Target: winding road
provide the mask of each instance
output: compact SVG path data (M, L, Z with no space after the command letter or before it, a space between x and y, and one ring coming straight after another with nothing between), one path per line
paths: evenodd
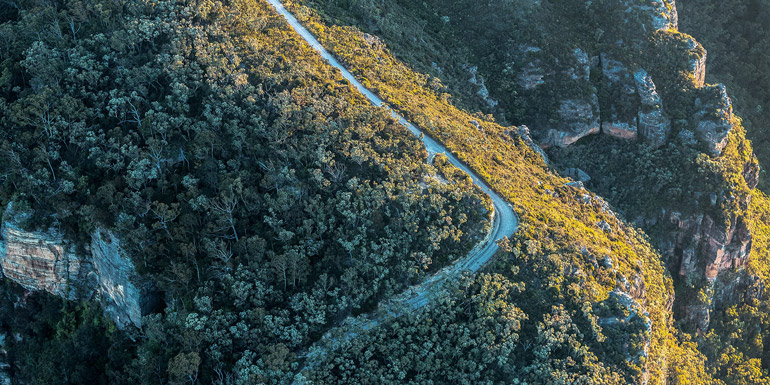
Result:
M494 191L469 168L441 144L429 137L402 116L388 107L383 100L366 88L334 57L318 41L278 0L266 0L276 11L285 18L293 29L332 66L340 70L343 76L374 105L388 108L392 117L422 141L428 152L444 154L453 165L469 175L475 185L491 198L494 207L493 225L488 236L465 257L438 272L419 285L412 287L400 295L381 304L375 313L345 320L342 325L326 333L305 356L305 368L313 366L313 362L327 351L333 350L344 341L352 339L363 331L373 328L386 319L398 317L405 312L418 309L428 304L432 297L439 294L444 283L466 272L477 272L498 250L497 241L515 233L518 228L518 218L508 203ZM302 383L302 375L298 373L295 383Z

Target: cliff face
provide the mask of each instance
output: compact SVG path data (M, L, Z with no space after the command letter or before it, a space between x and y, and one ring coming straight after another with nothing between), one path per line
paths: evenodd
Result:
M63 239L60 234L53 230L32 232L23 230L15 223L14 215L6 215L2 228L2 240L0 240L0 274L32 291L44 291L72 300L97 298L104 308L108 316L114 320L120 329L130 325L141 327L142 306L146 301L147 296L138 289L136 283L138 281L132 261L124 255L118 239L110 231L98 230L93 234L91 243L82 254L76 253L74 247Z
M146 292L142 293L137 287L138 278L135 272L135 268L131 260L125 255L120 246L120 242L111 231L97 230L92 235L91 248L91 261L97 284L96 289L106 313L114 320L119 327L124 327L130 324L141 327L142 306L147 303Z
M702 89L702 96L696 99L696 103L697 111L691 120L698 123L695 128L695 133L699 140L707 145L710 155L720 155L728 140L728 136L735 123L735 119L733 113L732 103L727 93L726 87L720 83L718 85L708 86Z
M642 2L608 0L599 5L588 5L586 18L596 17L598 22L584 26L600 37L598 43L592 39L574 40L578 47L565 52L548 28L539 32L536 20L526 27L537 32L529 32L529 37L512 49L513 62L506 70L517 98L532 106L548 101L553 112L547 117L534 116L523 122L531 129L533 138L543 147L568 146L589 135L601 133L628 140L640 138L655 148L669 142L672 131L672 119L649 68L644 68L629 58L628 50L641 52L651 49L645 45L651 33L669 33L678 27L677 12L674 2L661 0ZM696 41L687 35L680 35L681 43L678 54L687 54L688 58L681 69L690 73L698 95L691 120L692 126L677 130L682 141L691 146L705 146L712 155L719 155L724 147L734 122L730 100L723 85L709 86L704 85L706 69L706 50ZM674 64L664 64L668 71L675 72L679 71ZM538 24L548 25L554 20L542 21ZM556 15L546 16L539 17L558 19Z
M89 273L91 268L88 263L77 256L73 248L65 244L57 232L38 233L26 232L12 223L4 222L2 228L2 235L3 241L0 245L0 272L6 277L18 283L29 290L42 290L72 300L83 296L83 290L91 285Z
M694 148L716 158L723 153L736 122L731 101L724 85L705 85L706 51L696 40L675 31L678 25L676 6L673 1L654 0L650 1L606 0L586 7L586 14L573 20L583 31L596 32L589 38L563 37L581 48L567 49L534 22L529 27L534 30L512 50L518 61L514 66L517 98L532 99L531 106L555 94L549 118L527 122L534 139L542 146L569 146L586 136L599 133L631 141L640 141L656 149L668 143ZM752 245L752 233L742 212L717 214L725 200L751 198L731 187L723 191L694 191L692 202L660 203L644 223L665 226L664 231L656 231L658 245L669 262L670 271L681 280L674 309L676 314L696 329L707 330L711 310L738 298L744 298L746 289L753 281L744 270ZM754 159L743 166L743 178L750 190L757 186L759 167ZM557 15L544 16L554 20L539 23L551 26ZM740 202L740 207L748 207L748 202Z
M686 215L674 209L664 209L659 218L652 220L662 222L668 227L660 238L659 246L664 256L669 257L671 273L677 275L682 282L681 300L677 301L676 314L697 330L706 331L709 325L711 312L716 308L724 308L751 298L756 298L763 288L755 286L759 283L745 270L752 247L752 235L746 218L737 212L725 220L717 220L708 213L697 212ZM749 188L754 189L758 180L759 168L755 159L751 159L744 167L743 175ZM698 200L705 200L708 205L715 206L726 197L719 197L715 192L705 195L699 194ZM748 208L750 195L741 205Z
M619 37L605 46L588 41L583 43L586 47L573 49L569 55L546 51L532 44L553 45L548 42L553 32L549 30L542 31L543 36L539 39L522 44L514 50L516 58L513 66L517 97L535 104L549 94L556 95L553 102L555 113L550 119L537 119L527 122L539 144L544 147L571 145L585 136L601 133L625 139L642 138L655 147L665 143L671 130L671 120L665 112L662 100L650 75L642 68L633 68L614 57L623 45L630 45L611 29L630 30L640 34L645 31L666 30L677 26L677 14L672 2L659 0L643 5L628 1L619 2L615 5L622 15L619 19L607 17L606 24L593 26L598 34L615 34ZM699 68L701 78L706 73L701 70L705 63L705 58L692 65ZM592 56L588 54L590 48L600 51Z
M558 101L557 119L544 123L538 124L540 143L543 147L556 146L566 146L574 143L582 137L600 132L601 125L599 113L599 101L595 89L590 80L591 67L596 65L596 58L591 58L580 48L573 50L566 60L566 66L555 62L553 68L546 69L542 62L546 58L540 59L542 52L539 48L527 47L523 51L534 57L534 61L528 63L519 76L519 83L524 89L532 91L540 87L548 88L548 83L543 80L546 72L562 72L554 78L574 83L590 91L572 95Z

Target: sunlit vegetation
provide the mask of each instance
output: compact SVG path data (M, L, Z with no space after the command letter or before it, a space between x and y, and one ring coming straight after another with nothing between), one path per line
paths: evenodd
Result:
M613 280L601 281L601 274L590 273L582 249L595 256L610 255L617 263L618 272L629 278L638 273L641 264L648 292L647 299L653 325L648 369L658 380L668 375L686 377L693 373L666 372L670 353L696 357L693 345L677 345L669 331L669 314L664 308L672 286L665 276L659 256L634 230L602 208L602 202L584 191L562 186L566 181L549 171L539 156L506 128L495 123L491 117L468 113L456 107L442 93L424 88L430 81L393 57L384 45L370 45L363 34L354 28L325 25L309 8L294 6L294 13L303 16L306 26L366 84L397 109L444 143L510 201L522 218L522 229L516 238L519 242L537 245L532 254L550 258L567 272L572 265L584 274L578 295L567 299L549 298L547 303L556 304L562 301L572 305L574 312L585 301L602 301L614 284ZM528 313L530 322L540 322L548 311ZM612 232L604 232L596 224L604 220L612 225ZM697 373L699 365L689 368ZM474 120L481 128L475 127Z
M770 35L765 21L770 13L770 7L766 3L759 1L729 0L719 4L701 0L685 0L677 3L680 10L681 29L697 38L708 49L708 70L706 76L708 82L720 82L726 84L737 110L744 119L748 137L755 143L755 150L764 168L763 177L770 166L770 150L767 123L770 119L770 110L766 107L770 97L768 91L768 68L770 68L770 57L767 53L770 42ZM770 179L764 176L760 181L760 188L768 193Z
M35 212L27 227L55 227L82 244L95 227L115 228L142 275L151 277L163 294L165 307L145 317L142 330L117 331L90 302L75 304L33 294L19 315L0 317L0 330L24 334L7 347L17 378L36 383L157 383L276 384L289 382L306 362L299 356L327 330L349 316L363 313L467 253L489 229L490 202L443 156L429 157L418 140L356 92L261 0L229 1L45 2L29 0L0 11L0 202ZM425 383L563 383L736 384L762 381L767 300L734 306L716 318L708 335L692 337L679 331L671 315L674 283L647 235L627 221L659 210L664 203L682 202L684 210L703 209L686 198L694 191L719 191L736 196L708 209L720 220L739 213L751 219L755 245L748 269L767 280L767 249L770 242L770 199L748 188L740 173L754 154L739 125L720 158L672 143L659 149L597 137L557 154L557 167L578 159L596 178L589 187L611 203L561 177L506 122L553 118L556 94L544 92L528 100L517 97L505 68L514 65L498 38L516 33L523 40L541 38L537 31L516 29L515 17L538 19L538 8L521 2L517 13L497 10L494 2L286 1L285 4L366 87L448 148L511 203L521 220L520 228L482 272L453 281L424 311L408 314L343 343L302 374L316 383L384 384ZM694 52L681 48L688 36L665 30L616 55L630 61L646 61L674 118L686 119L697 94L686 65ZM584 16L594 24L560 23L547 43L547 55L569 55L577 38L586 50L605 43L589 28L606 16L578 1L546 2L542 5L565 19ZM493 107L469 80L473 64L500 104ZM2 286L0 308L9 310L27 296L17 288ZM561 92L578 95L589 91L563 83ZM489 18L474 25L468 6ZM471 26L461 32L449 24ZM77 363L88 360L90 372Z

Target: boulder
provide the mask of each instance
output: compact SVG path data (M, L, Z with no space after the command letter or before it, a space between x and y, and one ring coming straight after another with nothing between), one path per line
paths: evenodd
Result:
M564 171L566 176L580 182L587 182L591 180L591 178L586 172L579 168L568 168Z
M583 182L579 181L572 181L574 182L569 182L565 184L565 186L572 187L578 189L585 189L585 186Z

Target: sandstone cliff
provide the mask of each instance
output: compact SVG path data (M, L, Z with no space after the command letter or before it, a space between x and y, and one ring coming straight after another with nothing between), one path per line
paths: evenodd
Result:
M668 33L678 27L677 12L674 2L660 0L641 3L618 0L616 9L610 7L590 11L603 17L597 24L588 24L586 28L593 28L601 43L577 40L571 44L585 45L563 53L560 40L554 40L551 29L529 33L537 36L520 43L513 50L514 61L506 71L506 76L511 76L517 99L525 101L525 105L550 104L550 114L533 116L522 122L530 127L534 139L543 147L568 146L587 136L601 132L619 138L631 140L640 138L655 148L668 142L673 131L686 144L705 147L711 155L720 155L734 122L730 100L723 85L705 86L706 50L696 41L687 35L677 34L682 46L673 50L679 54L686 53L688 57L680 71L688 71L699 94L688 126L673 130L672 120L650 68L641 68L638 59L630 60L628 51L651 50L644 44L652 32ZM673 63L665 63L662 67L674 77L679 70ZM537 30L538 26L530 25L532 29Z
M746 218L741 213L732 213L729 218L718 220L708 209L698 210L685 215L677 209L662 209L661 216L647 221L660 223L663 233L659 238L659 246L663 255L669 259L669 266L673 274L678 275L680 282L679 298L675 310L676 314L695 330L706 331L709 325L711 312L716 308L724 308L756 296L761 287L755 287L756 280L745 270L752 247L752 235ZM743 176L750 190L755 188L758 181L759 169L756 159L752 158L744 167ZM698 193L694 199L701 205L715 207L730 196L720 196L714 192L707 194ZM750 195L740 204L748 208Z
M534 137L542 147L571 145L583 137L601 132L613 136L625 139L643 138L653 146L659 146L665 143L671 130L671 120L667 114L652 78L643 68L632 68L613 57L612 53L629 44L623 40L629 30L640 35L643 31L666 30L678 26L676 10L672 3L660 0L641 5L627 1L618 3L618 9L623 11L619 20L607 18L606 25L593 26L598 34L617 35L609 45L596 47L592 42L585 42L585 47L574 48L568 54L560 54L558 48L552 48L548 51L534 45L554 46L552 31L544 30L539 38L520 45L514 50L516 58L510 68L514 73L517 98L537 104L549 99L554 113L547 119L539 115L525 122L531 129ZM700 71L697 76L704 76L705 56L702 60L691 63ZM587 50L590 46L600 51L590 55Z
M139 280L135 273L133 264L120 247L120 242L110 231L98 230L93 233L90 245L86 246L84 252L80 253L55 230L41 231L26 231L20 228L16 221L19 216L10 206L4 216L0 246L0 274L32 291L45 291L71 300L96 298L103 306L107 315L121 328L131 325L141 327L142 306L147 302L147 295L137 288Z
M36 233L24 231L12 222L4 222L1 229L3 241L0 245L0 273L29 290L42 290L72 300L83 296L89 285L91 266L85 261L77 256L73 247L64 243L60 234L54 230L43 233Z
M95 289L106 312L116 323L120 328L131 324L141 328L142 307L148 303L147 290L143 292L137 286L141 287L132 262L125 254L120 246L120 241L112 232L104 230L98 230L93 233L90 247L91 253L91 261L98 286Z
M594 31L592 39L564 36L553 39L551 30L541 30L533 22L525 38L513 46L514 64L510 66L517 99L532 100L528 108L544 102L550 105L545 117L534 116L523 122L529 126L533 139L543 147L568 146L589 135L600 133L626 140L643 142L654 149L672 143L677 146L687 146L714 157L722 154L737 120L733 113L732 102L724 85L705 85L707 51L693 38L678 32L677 10L673 1L658 0L642 2L623 0L609 0L587 11L581 20L583 32ZM726 187L724 191L694 191L690 202L659 203L643 224L656 226L655 237L673 275L680 277L674 309L678 317L697 329L706 331L712 309L745 296L746 288L755 282L744 270L752 245L752 234L742 212L722 212L721 206L732 197L746 199L746 195ZM757 186L759 167L754 159L743 166L743 178L750 190ZM748 202L740 202L742 207L748 207ZM594 16L593 22L586 15Z

